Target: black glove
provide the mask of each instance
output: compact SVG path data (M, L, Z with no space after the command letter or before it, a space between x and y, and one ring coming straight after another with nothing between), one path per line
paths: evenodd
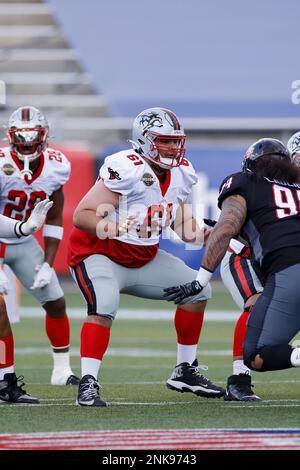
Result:
M217 221L212 219L204 218L203 220L206 225L210 227L214 227L216 225Z
M183 285L170 287L164 289L165 294L162 296L168 301L174 301L175 304L178 304L182 302L187 297L195 295L199 293L203 290L203 286L200 285L199 281L195 280L193 282L187 283Z

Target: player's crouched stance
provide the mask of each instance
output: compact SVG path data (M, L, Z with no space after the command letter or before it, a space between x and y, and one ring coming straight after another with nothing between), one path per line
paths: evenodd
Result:
M299 311L300 294L298 282L300 270L300 244L299 240L300 220L299 195L299 170L295 164L295 159L283 143L275 139L265 138L253 143L247 151L243 163L243 172L234 174L226 178L221 186L218 200L221 213L219 220L209 237L202 265L196 279L192 282L181 286L170 287L166 291L167 298L178 303L185 299L188 295L200 293L211 277L219 262L223 259L231 238L240 233L251 244L254 262L258 263L265 280L264 289L253 307L247 323L247 330L243 350L244 363L249 369L261 372L286 369L293 367L300 367L300 347L293 348L289 343L300 330Z
M13 348L13 338L11 328L6 309L5 302L1 292L0 297L0 401L9 403L36 404L40 403L38 399L27 394L23 387L23 375L17 378L14 371ZM33 210L31 215L26 222L19 222L4 216L0 214L0 237L10 238L9 239L17 237L19 238L28 236L36 232L44 223L47 213L54 203L47 199L38 203Z
M171 111L160 108L153 108L144 111L136 117L133 127L133 148L107 157L100 171L100 178L79 204L74 215L75 228L70 236L69 258L72 274L87 302L88 316L81 330L81 359L82 377L79 387L77 403L83 406L106 406L105 402L99 396L98 372L109 342L111 326L119 305L120 292L143 298L163 300L163 288L176 283L180 283L195 279L196 273L179 259L159 249L159 238L163 229L170 227L186 242L203 244L204 233L196 224L189 203L192 188L197 179L191 164L183 158L185 151L185 134L177 118ZM199 373L196 355L206 301L210 298L211 290L208 284L199 295L191 296L180 303L175 314L175 326L178 340L177 365L167 383L167 387L180 392L188 392L207 397L220 397L226 392Z

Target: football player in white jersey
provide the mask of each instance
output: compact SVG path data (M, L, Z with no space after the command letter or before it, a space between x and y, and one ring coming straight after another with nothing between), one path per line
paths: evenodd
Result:
M19 221L26 221L37 203L48 198L54 203L47 216L43 231L45 251L41 249L33 235L26 238L0 238L0 256L3 262L9 266L25 288L39 301L46 313L46 332L52 348L54 365L51 378L51 384L56 385L77 384L79 380L72 372L70 365L69 350L70 333L69 320L67 316L64 295L52 266L61 239L63 235L62 218L64 197L63 192L63 185L68 181L70 174L70 163L62 153L48 147L49 126L47 120L41 112L32 106L18 108L11 116L8 123L7 135L9 142L9 146L0 149L0 213L6 216ZM0 284L0 293L4 293L3 286L5 284L2 273Z
M0 401L11 403L34 404L38 404L40 400L27 394L23 387L23 376L17 379L14 369L14 355L13 336L3 296L8 286L2 270L0 269L0 364ZM34 208L30 216L26 222L19 222L4 216L0 214L0 237L11 238L19 238L28 236L36 232L44 224L47 213L54 204L48 198L40 202Z
M179 259L159 249L159 239L163 230L168 227L175 231L183 241L203 245L204 231L199 228L193 216L190 204L192 188L198 179L191 164L185 157L185 135L179 120L172 111L161 108L150 108L139 114L134 121L132 148L109 156L105 160L96 183L80 202L74 213L74 228L70 238L69 258L72 274L86 300L88 315L81 332L81 359L82 377L78 390L77 404L84 406L106 406L105 402L99 396L98 372L109 341L111 326L119 305L120 292L143 298L163 299L163 289L175 280L194 279L196 272ZM191 297L178 306L175 315L175 326L178 340L177 365L167 383L168 388L182 392L191 392L199 396L220 397L226 392L199 373L196 355L206 302L211 293L209 285L200 295Z

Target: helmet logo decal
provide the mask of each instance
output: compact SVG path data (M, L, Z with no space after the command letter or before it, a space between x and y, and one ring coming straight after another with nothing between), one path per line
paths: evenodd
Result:
M297 145L299 145L300 143L300 136L296 136L294 140L294 144Z
M163 125L162 118L156 113L150 113L148 114L144 114L141 116L139 124L142 126L143 130L143 135L149 130L153 127L163 127Z
M293 154L296 150L298 152L300 149L299 150L300 144L300 135L296 135L293 140L289 147L290 150Z

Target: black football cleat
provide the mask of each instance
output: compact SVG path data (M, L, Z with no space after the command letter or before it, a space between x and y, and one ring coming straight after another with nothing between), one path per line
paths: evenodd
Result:
M220 398L225 394L225 390L221 387L214 384L208 379L200 373L197 360L195 360L192 365L186 362L180 364L176 366L170 378L167 380L166 385L169 389L177 391L182 393L185 392L190 392L202 397L211 398Z
M226 393L224 397L224 401L261 401L261 398L254 394L252 389L253 385L251 383L251 376L248 374L240 374L238 375L233 375L228 378L227 382Z
M78 386L79 385L80 379L76 376L73 373L69 367L61 369L62 368L54 368L52 372L51 379L51 385L63 386L68 385L74 385Z
M73 374L69 376L66 382L66 385L74 385L78 386L80 382L80 378L79 378Z
M100 386L97 380L91 375L85 375L80 381L78 390L78 394L76 402L76 405L86 406L103 407L107 406L105 402L100 398L99 391Z
M20 404L38 404L40 403L38 399L27 394L27 392L21 388L25 385L23 381L24 377L22 376L17 378L15 373L8 373L4 375L3 380L0 380L0 400L7 403Z

